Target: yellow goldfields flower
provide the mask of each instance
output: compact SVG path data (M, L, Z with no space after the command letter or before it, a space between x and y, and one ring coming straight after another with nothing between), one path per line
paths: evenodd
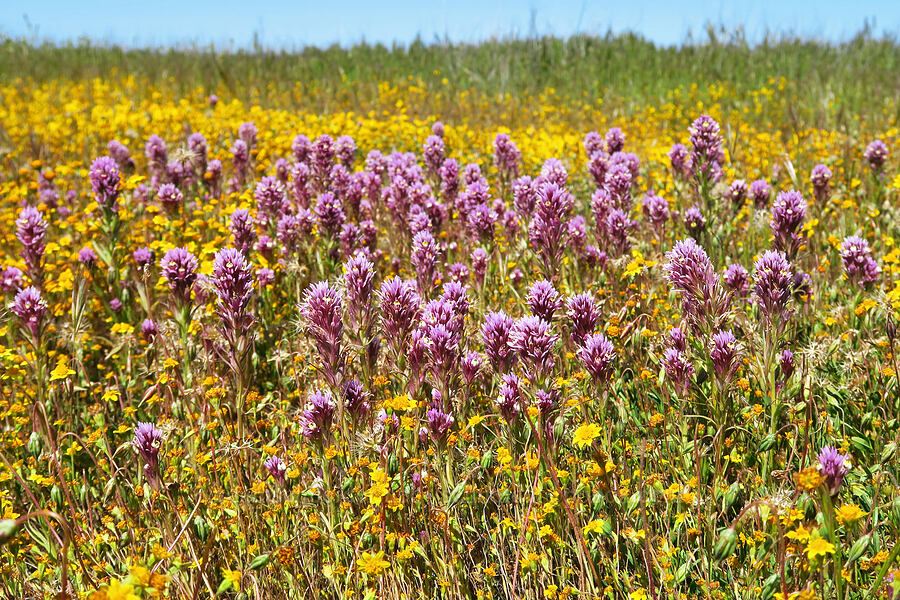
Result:
M357 567L363 572L369 575L377 575L390 566L390 563L384 559L384 551L380 551L376 554L372 554L368 552L364 552L362 558L357 560Z
M592 423L589 424L585 423L576 429L573 436L573 443L580 448L583 448L592 443L594 439L600 435L601 429L599 425Z

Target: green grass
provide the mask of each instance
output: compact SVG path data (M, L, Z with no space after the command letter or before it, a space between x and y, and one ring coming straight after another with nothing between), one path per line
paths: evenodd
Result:
M866 29L844 43L830 44L789 35L767 37L761 43L751 46L740 32L727 33L710 28L703 42L689 41L677 47L659 47L635 34L492 40L481 44L423 43L419 40L406 47L362 44L347 48L307 48L295 52L258 49L225 53L199 47L172 49L132 49L81 42L56 45L0 37L0 80L104 77L115 71L146 77L154 83L172 78L178 92L202 85L208 89L227 89L238 96L264 105L275 90L291 88L299 83L319 97L332 97L351 86L362 100L377 92L377 82L420 78L426 86L441 86L444 77L452 88L490 94L534 94L551 87L562 97L574 102L601 97L642 104L669 99L674 90L722 82L733 87L726 102L738 102L749 92L766 85L774 76L787 78L787 92L802 100L797 116L814 125L826 117L829 102L836 103L834 114L881 115L895 110L891 99L900 94L900 45L894 37L875 39ZM251 96L252 88L259 88L259 96Z

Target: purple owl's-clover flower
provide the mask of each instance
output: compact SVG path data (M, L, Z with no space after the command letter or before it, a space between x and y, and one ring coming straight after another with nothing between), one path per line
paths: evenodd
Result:
M782 381L785 381L791 377L795 370L795 361L793 352L788 349L784 349L779 355L779 367L782 377Z
M139 269L143 271L153 262L153 251L147 247L139 247L133 252L132 257Z
M427 294L434 285L436 271L440 258L440 247L430 231L424 230L415 234L412 241L411 260L412 265L416 272L416 277L421 293Z
M370 310L369 302L373 292L375 274L374 265L363 252L358 252L344 264L344 278L346 290L347 310L352 326L358 327L369 322Z
M771 189L767 181L763 179L759 179L752 182L750 186L750 194L753 200L755 208L759 209L763 209L767 206L770 199Z
M872 254L872 250L865 239L854 235L844 239L840 249L840 253L844 271L851 283L861 287L867 287L879 280L880 269Z
M229 229L233 237L233 245L247 257L256 240L256 232L254 220L247 209L238 208L231 214L229 222Z
M516 321L509 335L509 346L518 353L520 360L528 367L534 371L536 375L548 375L555 365L553 350L559 336L552 333L550 324L536 316L525 316Z
M874 174L879 175L883 174L883 168L889 154L886 144L882 140L878 139L870 143L865 150L864 157L869 164Z
M779 193L772 207L770 224L774 237L774 241L776 248L782 251L789 257L794 256L802 241L800 231L806 216L807 205L805 200L799 192L792 190Z
M481 332L486 355L497 373L505 373L513 366L517 357L510 343L511 332L515 321L503 311L497 312L488 312L482 325Z
M758 304L760 311L768 325L780 328L790 315L787 306L791 296L792 276L790 263L782 252L769 250L764 253L756 262L754 266L753 299Z
M721 175L721 165L723 161L722 140L719 124L708 115L700 115L692 124L689 129L691 146L690 161L694 170L695 177L703 184L716 181Z
M41 262L46 246L46 236L48 225L40 212L35 207L27 206L21 210L16 221L16 236L23 245L22 256L26 264L29 275L36 284L40 285L43 276Z
M89 246L85 246L78 253L78 262L91 270L96 264L98 257L95 251Z
M739 359L740 355L736 338L731 331L720 331L713 335L712 342L712 347L710 351L710 357L717 380L721 383L727 383L731 378L739 366Z
M554 183L544 183L539 190L534 214L529 227L529 239L531 244L540 255L543 262L546 276L551 277L555 275L558 264L565 250L568 231L567 224L574 205L574 197L564 188Z
M829 446L824 446L818 455L818 468L820 473L825 479L825 484L833 497L839 491L844 477L851 470L850 456L840 453L836 448Z
M606 336L601 333L587 336L578 352L578 356L594 382L599 384L607 382L612 371L612 366L616 356L613 344Z
M177 303L184 304L189 302L192 287L197 278L197 270L199 266L197 258L185 248L178 247L168 250L161 261L160 266L162 274L167 280L169 287L172 291Z
M135 167L134 159L131 156L129 149L123 144L117 140L113 139L108 143L107 148L109 154L115 161L120 171L133 171Z
M163 438L163 434L161 430L157 428L155 424L146 422L139 422L134 431L134 437L132 441L132 445L144 461L144 466L143 471L148 480L155 489L159 486L159 453Z
M661 230L669 218L669 206L667 201L662 197L651 191L646 194L642 201L642 210L644 215L658 234Z
M684 351L674 347L670 347L665 352L662 361L667 377L671 380L676 389L680 394L684 394L687 390L691 383L691 379L695 372L693 365L686 357Z
M530 310L533 314L551 323L555 314L563 305L563 301L560 295L551 282L544 280L540 280L532 284L528 290L528 294L526 300Z
M156 338L159 332L159 328L155 321L148 318L143 321L141 327L141 334L144 340L148 343L152 343Z
M311 394L305 407L300 416L300 427L302 435L313 442L321 442L329 437L336 407L335 401L328 392L315 391Z
M357 379L352 379L343 385L343 393L344 407L350 414L353 419L357 420L365 416L371 408L371 395Z
M683 312L688 321L697 329L703 321L712 329L715 323L719 321L727 311L729 306L729 298L721 286L708 256L703 248L691 237L678 242L666 255L668 261L664 268L668 282L681 295Z
M40 292L36 287L30 286L18 292L11 307L12 312L18 317L24 327L30 332L35 343L38 344L46 315L48 311L48 304L43 298Z
M567 310L567 315L571 321L572 331L572 341L575 346L582 346L585 342L586 337L596 331L600 318L600 311L592 293L580 293L569 298L566 304Z
M409 337L421 314L421 298L418 293L416 283L411 280L403 280L397 277L393 277L382 282L378 292L382 328L385 336L398 357L402 356L408 342Z
M455 420L451 415L445 412L438 406L433 406L427 410L426 417L428 424L428 428L431 435L434 440L438 445L442 445L446 442L449 432L453 425Z
M830 191L830 184L832 177L832 172L825 164L817 164L811 171L810 181L813 186L814 192L814 196L817 202L822 202L828 199Z
M275 222L281 214L285 212L287 201L286 202L284 187L275 176L264 176L257 184L254 191L254 198L257 203L257 210L259 214L268 217L270 221Z
M706 230L707 224L707 219L702 213L700 207L697 205L693 205L686 210L684 214L684 222L689 234L695 239L699 238Z
M625 145L626 137L623 131L617 127L611 127L605 135L604 140L606 147L606 153L611 154L622 151Z
M495 138L493 143L494 159L494 165L498 170L503 181L510 181L518 176L520 158L521 154L517 147L507 134L503 133L498 133Z
M521 382L520 378L514 374L510 373L502 376L498 395L496 402L501 415L509 423L513 423L521 411L521 406L523 399L523 395L520 388Z
M165 141L159 135L152 134L148 139L145 145L145 155L149 162L151 171L159 172L163 169L168 161L167 156L167 149Z
M271 456L265 460L264 465L263 465L267 472L276 482L280 486L285 486L286 478L287 467L283 459L276 456Z
M184 200L184 195L173 183L165 183L158 188L157 193L157 198L160 204L166 212L171 213L177 212L183 204Z
M728 191L728 195L736 211L743 207L745 201L750 193L749 187L743 179L736 179L730 185Z
M22 288L24 279L22 270L14 266L8 266L0 272L0 291L7 293L17 292Z
M216 253L213 264L213 273L212 282L218 299L217 303L218 313L222 322L222 333L235 351L240 354L247 348L240 342L246 338L254 319L248 308L253 290L254 273L251 266L240 252L233 248L226 248Z
M445 143L442 137L435 135L431 135L426 140L423 147L423 154L426 167L430 176L435 178L440 177L440 171L445 159Z
M118 209L117 201L120 193L120 185L121 181L119 168L115 160L109 156L102 156L93 160L90 166L90 176L92 191L98 205L104 213L115 213Z
M330 385L334 386L338 381L340 374L343 370L344 358L342 347L343 328L342 315L342 303L340 292L326 282L318 282L307 289L300 307L300 313L303 319L307 330L314 340L324 367L324 374Z
M726 269L723 276L723 281L730 291L739 297L744 298L749 294L750 288L750 279L748 271L742 265L736 264L731 264Z
M687 149L683 144L675 143L667 153L671 167L676 177L682 180L687 179L692 171L692 166L690 156Z

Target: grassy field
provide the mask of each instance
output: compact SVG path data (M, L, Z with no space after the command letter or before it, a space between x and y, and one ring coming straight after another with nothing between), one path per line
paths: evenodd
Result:
M0 595L11 598L333 598L894 599L900 549L900 370L895 352L900 291L900 173L896 159L900 45L863 34L840 46L784 37L750 47L739 34L711 33L701 42L660 49L634 35L497 41L478 45L422 44L222 54L200 49L142 50L0 42Z

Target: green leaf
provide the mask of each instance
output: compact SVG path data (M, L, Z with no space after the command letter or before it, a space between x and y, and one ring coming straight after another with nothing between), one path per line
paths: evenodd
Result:
M464 492L465 492L466 485L465 481L463 481L456 485L456 487L452 491L448 500L447 508L449 509L460 501Z

